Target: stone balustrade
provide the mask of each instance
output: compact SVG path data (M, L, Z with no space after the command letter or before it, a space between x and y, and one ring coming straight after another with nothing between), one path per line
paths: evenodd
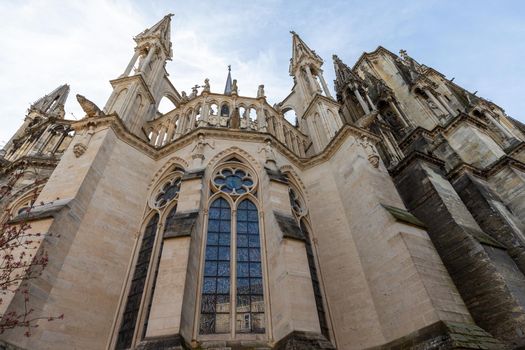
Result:
M182 103L176 108L147 123L145 129L150 144L160 148L176 140L196 128L203 127L212 127L228 129L237 129L250 132L265 132L271 134L299 157L304 157L307 148L310 143L308 137L287 121L282 114L269 105L264 98L252 98L233 95L226 95L211 93L204 93ZM235 121L236 117L236 110L238 110L238 128Z

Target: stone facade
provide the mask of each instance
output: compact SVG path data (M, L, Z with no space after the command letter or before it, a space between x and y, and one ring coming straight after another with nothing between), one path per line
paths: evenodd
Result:
M87 115L79 121L64 120L64 105L69 88L66 84L31 105L22 127L0 153L2 223L31 222L31 231L54 234L37 242L49 256L49 263L41 277L29 281L30 303L38 316L65 314L64 321L38 320L30 338L19 328L0 335L3 348L40 349L507 349L525 347L525 126L506 115L498 105L469 93L433 69L417 62L402 50L398 56L381 47L362 56L352 69L334 55L336 97L332 97L323 76L323 60L293 31L290 72L295 84L285 100L271 107L261 84L255 97L239 96L236 82L229 73L224 93L212 92L208 78L190 94L179 92L169 80L164 65L172 56L170 37L171 14L133 38L138 45L123 74L111 82L114 89L103 110L82 96L76 96ZM0 305L1 315L23 307L23 294L14 293ZM157 111L163 97L173 101L175 108L163 115ZM298 117L294 125L283 116L292 109Z

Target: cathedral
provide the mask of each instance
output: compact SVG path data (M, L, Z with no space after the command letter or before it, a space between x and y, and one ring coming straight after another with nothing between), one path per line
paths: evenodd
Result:
M5 317L29 304L37 319L29 337L22 326L0 333L0 349L211 349L220 350L387 349L517 349L525 347L525 125L507 115L500 106L464 89L434 69L419 62L403 50L397 55L382 47L362 55L351 68L334 54L335 97L323 77L324 61L297 33L291 31L290 92L280 103L268 104L263 84L250 95L240 95L237 82L228 72L225 85L204 80L189 93L177 89L164 68L173 55L170 37L172 15L168 15L133 38L137 45L121 75L110 81L113 89L105 105L98 107L85 96L75 96L86 115L78 121L65 119L64 107L70 87L63 84L31 105L19 129L0 152L0 219L4 227L29 224L27 230L37 234L38 250L48 255L48 264L39 276L25 281L28 294L19 289L3 296L0 315ZM159 104L166 98L175 106L168 113L159 113ZM49 322L46 317L61 314L65 319Z

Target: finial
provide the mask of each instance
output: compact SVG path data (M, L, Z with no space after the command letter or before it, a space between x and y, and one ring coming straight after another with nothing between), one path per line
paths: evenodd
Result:
M297 35L295 31L294 30L290 30L290 33L293 35Z
M231 65L228 65L228 70L230 73L231 69Z

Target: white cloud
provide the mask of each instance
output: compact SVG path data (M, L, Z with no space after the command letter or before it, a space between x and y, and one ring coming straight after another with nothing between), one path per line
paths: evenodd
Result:
M523 79L518 79L512 67L520 67L519 57L525 52L524 44L513 39L512 34L525 32L519 18L510 18L516 11L499 12L486 6L476 6L469 9L469 14L474 11L479 21L462 16L470 5L436 1L417 2L409 1L392 2L385 0L364 3L360 1L334 1L327 3L308 0L294 2L281 0L240 2L236 1L205 1L159 0L142 2L129 0L28 0L24 1L0 1L0 21L2 28L0 39L0 141L7 141L21 123L29 104L63 83L70 83L71 90L66 109L69 118L84 116L73 95L80 93L103 107L111 92L109 81L121 75L132 55L134 44L132 37L153 24L169 12L175 13L172 23L173 60L166 65L172 82L178 90L190 92L192 85L201 84L206 77L210 79L212 91L222 92L227 74L227 65L232 64L232 77L237 78L241 95L255 96L258 84L264 84L270 104L283 99L290 91L292 80L288 73L288 62L291 52L289 30L294 29L325 61L325 77L329 84L334 78L331 55L336 52L350 67L364 50L371 51L380 44L395 51L404 47L417 59L464 83L471 90L480 90L480 94L499 103L512 115L523 120L522 115L515 115L525 108L525 102L519 98L519 91L523 90ZM491 26L482 25L489 17ZM481 36L474 34L486 27ZM496 59L505 64L492 64ZM507 52L499 56L493 52ZM483 52L475 50L483 46Z

